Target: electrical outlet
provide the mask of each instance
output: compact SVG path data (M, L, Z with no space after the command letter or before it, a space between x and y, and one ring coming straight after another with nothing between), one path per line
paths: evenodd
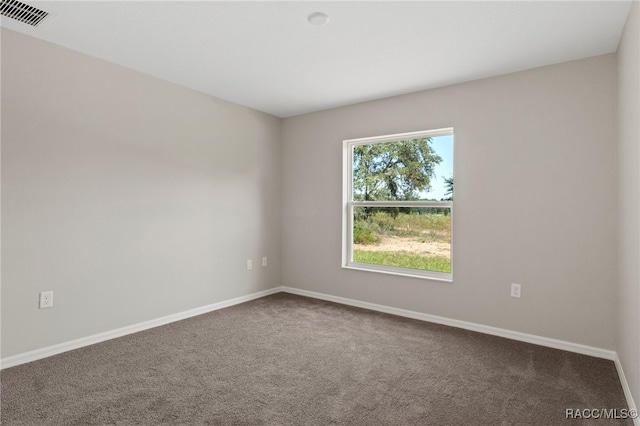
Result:
M252 270L252 260L247 260L247 270Z
M49 308L53 307L53 291L49 291L45 292L41 292L39 295L39 307L40 309Z
M266 256L262 258L262 266L265 267L268 265L268 261Z
M521 298L521 285L512 283L511 286L511 297L520 298Z

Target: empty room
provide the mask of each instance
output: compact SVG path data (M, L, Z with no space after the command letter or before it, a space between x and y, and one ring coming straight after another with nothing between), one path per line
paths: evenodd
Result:
M636 1L228 1L0 1L1 223L0 422L4 425L595 425L640 425L636 405L640 399L640 2Z

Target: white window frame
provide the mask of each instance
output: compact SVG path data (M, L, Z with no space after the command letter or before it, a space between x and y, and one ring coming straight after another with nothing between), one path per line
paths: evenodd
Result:
M345 140L343 142L343 184L342 257L342 268L428 279L449 282L453 282L453 201L353 201L353 150L354 146L413 139L442 136L454 136L453 127L430 130ZM449 208L450 212L452 237L451 242L451 272L447 273L381 265L353 262L353 213L355 207L426 207Z

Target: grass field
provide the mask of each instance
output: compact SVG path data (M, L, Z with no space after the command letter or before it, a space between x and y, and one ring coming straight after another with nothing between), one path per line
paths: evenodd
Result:
M361 212L355 211L354 232L354 247L353 260L356 262L442 272L451 272L450 250L451 234L451 217L429 208L421 208L414 212L394 214L383 211L377 211L373 214L365 215ZM442 245L446 246L446 252L442 252ZM436 246L440 247L439 251Z
M426 256L418 254L404 252L368 251L365 249L355 249L353 255L353 260L357 262L380 265L401 267L415 269L451 273L451 264L450 259L442 256Z

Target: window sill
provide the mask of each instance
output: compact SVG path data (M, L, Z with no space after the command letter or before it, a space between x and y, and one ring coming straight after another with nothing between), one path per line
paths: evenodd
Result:
M446 273L407 269L409 268L400 268L352 262L342 266L343 268L348 269L379 273L400 276L423 279L451 283L453 282L452 273Z

